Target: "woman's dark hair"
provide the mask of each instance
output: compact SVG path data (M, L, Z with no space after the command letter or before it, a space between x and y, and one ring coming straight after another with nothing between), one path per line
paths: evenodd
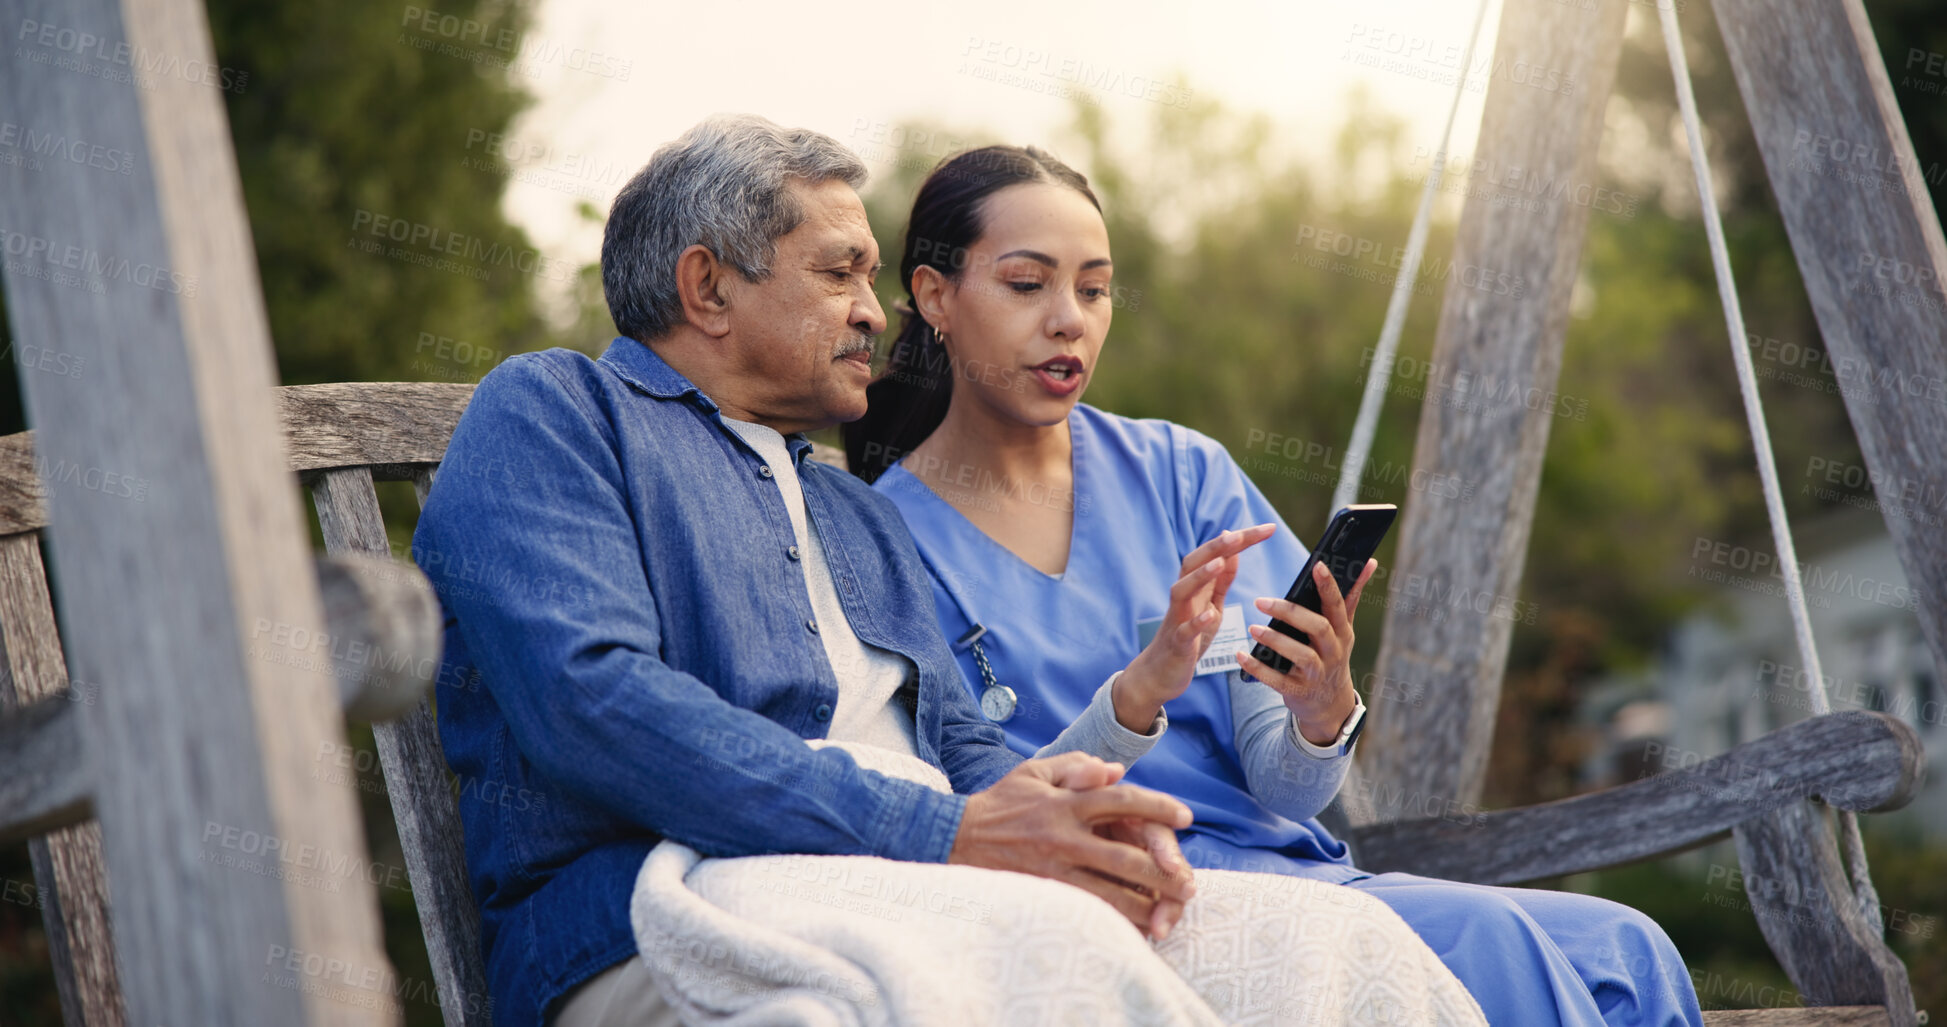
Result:
M900 280L906 288L902 321L884 372L867 387L868 409L862 419L843 425L841 432L849 468L869 484L932 433L943 420L950 402L953 371L937 333L918 311L913 299L913 276L921 266L932 267L956 283L964 270L968 252L983 235L982 210L986 198L1002 189L1021 184L1044 182L1072 187L1101 209L1084 176L1036 147L997 145L962 152L938 164L920 187L908 222L900 266Z

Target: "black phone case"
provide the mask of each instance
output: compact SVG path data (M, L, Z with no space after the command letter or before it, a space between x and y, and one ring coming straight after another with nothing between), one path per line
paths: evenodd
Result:
M1322 612L1322 601L1313 577L1314 566L1322 560L1326 562L1342 595L1351 589L1367 561L1375 553L1397 513L1397 507L1387 503L1342 508L1334 517L1285 598L1313 612ZM1289 673L1291 662L1262 643L1257 643L1252 650L1253 658L1281 673ZM1270 628L1309 645L1308 633L1274 617L1269 624ZM1364 531L1360 519L1376 516L1383 519Z

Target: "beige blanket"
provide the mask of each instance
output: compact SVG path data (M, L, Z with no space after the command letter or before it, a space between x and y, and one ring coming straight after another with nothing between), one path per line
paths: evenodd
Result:
M1298 1024L1484 1025L1478 1006L1426 945L1383 903L1350 888L1279 875L1198 870L1198 894L1166 941L1153 944L1108 904L1068 884L1011 872L853 856L773 856L706 860L685 846L665 840L644 861L630 909L639 947L667 1001L691 1024L923 1025ZM844 744L861 765L947 790L936 769L900 753Z

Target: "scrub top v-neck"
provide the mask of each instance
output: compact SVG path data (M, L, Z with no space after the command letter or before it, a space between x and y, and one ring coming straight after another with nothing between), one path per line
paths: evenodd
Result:
M934 578L935 611L947 640L960 639L977 623L988 629L981 641L999 683L1017 692L1018 708L1001 726L1011 748L1030 757L1080 714L1102 681L1129 663L1143 647L1142 623L1161 619L1186 554L1223 530L1281 520L1219 444L1168 421L1123 419L1080 403L1068 418L1073 448L1074 487L1066 497L1043 489L1043 501L1072 504L1073 518L1068 563L1060 579L1042 572L978 528L922 478L895 464L875 484L901 511ZM1344 846L1313 819L1294 821L1269 810L1252 796L1236 750L1227 671L1196 676L1183 695L1167 704L1169 728L1151 751L1131 766L1125 780L1172 794L1190 806L1196 819L1189 831L1232 846L1273 850L1318 864L1322 878L1352 873ZM1266 622L1250 605L1251 597L1283 594L1307 553L1287 529L1246 553L1226 604L1242 604L1251 623ZM979 698L982 678L969 646L956 648L969 693ZM1027 483L980 480L975 486L1026 494Z
M990 548L992 559L1017 564L1019 568L1057 583L1073 583L1077 561L1077 540L1081 533L1084 512L1090 505L1087 499L1087 441L1074 431L1075 423L1071 413L1071 486L1064 494L1054 494L1039 482L996 481L978 476L971 489L957 488L950 480L942 479L940 483L950 491L972 493L978 502L981 497L994 497L1012 490L1030 502L1066 506L1071 512L1067 557L1062 571L1051 573L1041 569L987 533L939 493L925 478L928 468L922 466L920 475L915 475L901 463L895 464L882 478L892 477L895 471L906 479L902 487L921 489L938 507L938 516L956 518L962 536Z

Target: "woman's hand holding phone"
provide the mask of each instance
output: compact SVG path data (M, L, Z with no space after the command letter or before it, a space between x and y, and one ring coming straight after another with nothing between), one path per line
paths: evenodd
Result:
M1237 572L1238 554L1273 535L1277 525L1268 523L1247 528L1228 530L1199 546L1183 559L1178 580L1171 588L1169 607L1155 637L1115 681L1112 692L1118 722L1131 731L1146 734L1164 703L1181 695L1195 675L1196 665L1219 630L1227 592Z
M1350 670L1350 658L1355 638L1352 621L1365 586L1377 568L1377 560L1369 559L1349 593L1342 596L1330 570L1322 563L1314 565L1313 575L1323 610L1322 615L1283 598L1257 598L1256 609L1305 632L1312 641L1309 645L1283 633L1256 624L1248 628L1252 638L1291 662L1291 670L1282 673L1244 652L1236 656L1243 670L1279 693L1297 719L1300 733L1316 746L1332 743L1358 702Z

